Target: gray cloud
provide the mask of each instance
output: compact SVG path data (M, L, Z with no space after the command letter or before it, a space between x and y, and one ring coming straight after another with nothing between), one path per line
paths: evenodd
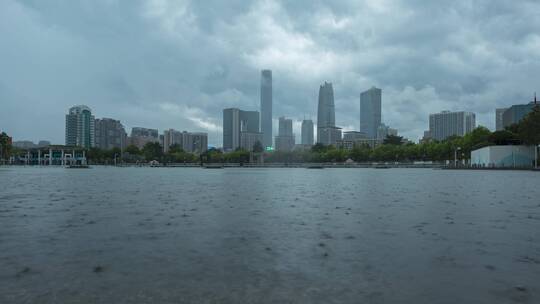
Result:
M58 143L63 143L64 114L71 105L83 103L89 105L97 117L113 117L121 120L126 127L141 126L209 132L211 144L221 145L221 109L233 106L249 109L259 109L259 75L261 68L273 69L275 118L282 115L300 119L305 115L316 118L318 85L325 81L333 81L335 90L337 124L347 129L359 129L359 93L374 85L383 88L383 120L406 136L416 140L427 127L428 114L446 109L474 111L480 125L494 127L494 108L529 101L533 92L538 89L537 72L540 68L540 17L540 4L536 1L407 1L403 0L341 1L334 3L323 1L180 1L164 0L140 1L26 1L5 0L0 3L0 127L19 139L48 139ZM299 138L298 123L294 128Z

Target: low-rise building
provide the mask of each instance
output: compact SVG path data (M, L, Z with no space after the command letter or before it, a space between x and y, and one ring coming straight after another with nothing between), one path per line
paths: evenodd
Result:
M479 167L508 168L533 167L534 163L535 153L535 146L513 145L501 145L497 146L488 146L475 150L471 152L471 165Z

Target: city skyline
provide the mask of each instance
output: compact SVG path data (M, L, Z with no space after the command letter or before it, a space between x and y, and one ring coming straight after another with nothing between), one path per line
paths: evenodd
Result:
M225 8L216 3L215 14L197 3L177 4L168 1L127 4L95 1L86 5L74 2L51 4L10 0L0 3L0 32L4 38L0 43L0 63L6 72L0 74L0 126L17 140L47 140L62 144L64 135L63 111L74 104L87 104L99 117L110 117L122 121L126 129L141 126L163 130L171 128L209 133L209 145L222 146L221 109L232 107L253 110L260 110L260 75L262 69L273 70L273 133L277 134L278 116L292 117L294 133L299 134L302 115L316 117L317 86L326 81L334 84L337 125L345 130L358 130L358 93L372 86L380 87L384 92L383 121L411 140L418 140L428 125L429 114L445 110L474 112L478 124L495 130L495 108L527 103L539 88L531 72L540 68L540 55L536 52L538 37L534 30L540 21L533 16L540 6L534 2L479 4L472 8L459 1L446 5L456 14L448 15L431 4L422 6L402 1L392 1L387 5L343 3L338 5L323 4L302 6L276 1L230 4ZM407 31L419 27L417 19L441 20L424 31ZM119 23L117 15L123 15L129 22ZM493 35L503 27L505 35ZM459 30L449 24L461 24ZM419 39L426 48L418 48Z

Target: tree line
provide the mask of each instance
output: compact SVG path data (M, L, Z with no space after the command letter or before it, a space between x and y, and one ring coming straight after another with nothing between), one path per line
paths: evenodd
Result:
M441 162L447 160L453 160L455 155L460 159L469 159L471 151L489 145L510 145L517 144L540 145L540 107L537 106L523 119L519 123L508 127L504 130L492 132L481 126L463 136L453 136L441 141L431 140L419 143L403 143L402 137L389 135L382 144L373 148L367 145L355 145L352 150L348 150L329 145L316 144L308 150L302 150L287 152L282 151L264 152L261 143L257 142L251 151L239 149L232 152L225 153L218 149L212 148L200 155L184 151L179 145L172 145L167 153L163 153L163 148L158 142L148 143L141 149L131 145L122 151L118 148L107 150L92 148L88 149L87 156L90 163L99 164L113 164L115 160L130 163L142 163L155 160L161 163L246 163L250 161L251 153L264 154L264 162L269 163L329 162L343 162L349 159L356 162L402 162L425 161ZM4 133L0 133L0 155L5 159L21 150L12 148L8 141L8 136Z

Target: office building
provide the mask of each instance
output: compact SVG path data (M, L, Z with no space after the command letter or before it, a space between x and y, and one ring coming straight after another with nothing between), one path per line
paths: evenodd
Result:
M317 130L317 142L326 145L336 145L337 140L341 140L341 129L335 126L335 113L334 96L332 84L326 82L320 86L319 92L318 105Z
M506 110L502 115L502 119L503 129L519 122L528 114L530 113L537 104L534 102L527 104L517 105L513 105Z
M302 122L301 129L301 144L304 145L313 145L314 143L314 127L313 122L311 119L307 120L304 119Z
M263 135L263 140L262 145L265 147L271 147L273 146L272 142L273 138L272 129L272 70L262 70L261 73L260 101L260 115L261 113L260 121L261 119L260 131Z
M94 126L95 120L90 108L84 105L78 105L70 108L68 114L66 114L65 133L65 144L68 146L76 146L86 148L94 147L95 143L95 128Z
M108 118L104 118L100 119L95 119L95 147L108 150L115 148L124 149L127 145L127 135L123 126L120 122L121 121Z
M226 151L233 151L241 147L247 150L251 150L250 147L242 146L242 136L251 138L255 137L260 133L259 128L259 112L255 111L245 111L235 108L223 109L223 149ZM248 143L248 140L243 141Z
M368 139L368 138L367 134L363 132L353 131L345 131L343 135L343 140L346 141L354 141L352 142Z
M255 145L258 141L263 147L262 141L263 143L263 133L260 133L243 131L240 135L240 148L247 151L253 151ZM264 146L263 149L265 148Z
M295 138L293 132L292 119L288 119L284 117L279 117L279 129L278 136L276 136L275 141L276 151L290 151L294 148L295 142Z
M131 135L129 141L130 143L140 149L141 149L148 143L159 143L159 136L158 131L157 129L153 129L138 127L134 127L133 129L132 127Z
M360 94L360 131L366 133L369 138L377 138L377 130L381 123L381 99L382 93L381 89L374 87Z
M429 133L432 139L441 141L451 136L463 136L476 128L475 114L471 112L457 112L443 111L443 112L429 115Z
M495 119L496 131L504 130L503 121L503 113L509 108L497 108L496 111L495 115Z

